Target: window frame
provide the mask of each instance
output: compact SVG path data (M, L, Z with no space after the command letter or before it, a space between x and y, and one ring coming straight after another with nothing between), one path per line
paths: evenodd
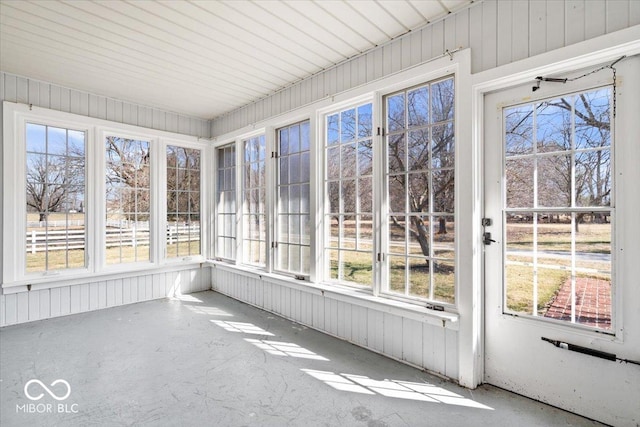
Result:
M233 141L213 147L213 168L214 182L211 193L211 201L213 208L212 223L213 221L215 231L212 242L212 251L216 259L227 263L236 264L241 257L239 242L241 242L241 231L238 220L241 205L238 201L240 187L238 184L239 175L240 171L238 167L239 150L237 141ZM233 177L234 187L228 191L234 194L234 212L225 212L226 215L233 215L232 236L225 236L225 238L233 238L233 257L229 257L221 254L218 245L218 238L220 238L218 217L220 214L218 197L219 195L218 191L219 182L218 178L220 157L219 156L220 151L228 148L233 147Z
M376 220L379 199L376 195L376 179L379 169L376 165L377 161L375 152L378 140L375 134L377 110L372 96L358 98L332 107L321 112L319 123L323 124L319 135L317 157L318 161L315 163L320 163L322 206L322 234L318 238L320 247L322 263L322 269L318 276L322 278L323 282L335 286L345 286L361 290L376 292L376 263L375 258L379 248ZM368 105L371 109L371 135L361 138L356 135L353 141L354 145L367 140L371 141L371 152L372 156L370 177L371 181L371 213L362 213L360 209L360 196L356 195L356 207L355 216L371 215L372 234L371 239L371 272L372 282L370 286L342 280L331 278L329 251L367 253L357 249L349 250L339 247L332 247L329 241L331 237L331 226L329 217L331 216L327 185L329 181L342 183L344 179L341 175L336 179L329 178L327 170L328 166L327 147L328 149L328 121L330 116L336 115L341 116L343 112L354 109L359 116L358 109ZM358 181L362 175L356 173L351 179ZM339 142L335 146L340 147L343 145ZM343 212L337 214L343 217ZM360 122L356 118L356 125Z
M119 123L75 114L3 101L3 185L2 205L3 221L2 288L13 291L37 284L39 289L44 289L100 276L104 277L139 271L156 270L168 265L177 264L175 260L166 260L164 249L165 241L162 237L161 202L164 198L159 196L167 173L161 168L166 165L165 144L179 144L200 149L205 160L207 144L195 137ZM11 182L26 183L26 122L71 129L86 132L85 159L86 182L85 205L86 215L85 268L32 273L26 272L26 242L22 231L26 229L26 202L25 185L5 185ZM107 265L105 258L105 189L106 157L104 139L106 135L147 140L150 144L151 181L150 260L143 262ZM207 245L206 232L207 228L205 223L201 228L202 244L202 255L177 262L203 262L206 258ZM206 160L201 166L201 182L205 185L201 190L201 196L205 196L206 184L202 179L206 175L207 165ZM208 208L201 203L202 218L207 216Z
M160 175L159 184L159 193L163 195L160 199L160 207L159 205L161 230L166 230L168 225L166 195L168 191L167 186L167 172L168 168L167 163L166 152L169 146L197 150L200 152L200 169L199 173L200 187L200 254L172 257L167 256L167 232L160 233L159 238L159 242L160 246L163 250L163 257L166 264L178 263L186 261L198 260L203 260L207 251L207 241L208 219L203 215L207 211L207 192L209 185L205 173L207 166L208 154L205 145L178 139L167 138L160 141L159 148L165 155L161 156L161 160L159 166Z
M390 209L390 205L387 178L388 174L387 165L387 138L389 133L386 119L387 107L384 102L389 97L402 92L407 93L412 90L452 79L454 91L453 99L454 109L452 120L454 140L454 158L452 170L454 177L454 188L453 213L446 215L454 218L454 224L460 224L460 192L459 173L460 143L459 122L462 108L459 101L460 87L460 71L455 64L452 69L442 69L398 83L376 93L376 104L378 108L374 115L378 118L377 126L385 131L378 135L377 149L377 165L380 169L377 179L380 202L377 206L379 238L378 254L379 259L378 284L378 294L386 298L417 304L443 307L447 311L456 312L459 304L460 283L460 266L459 262L460 252L460 226L455 226L453 247L454 255L453 262L454 274L453 287L454 285L453 303L424 297L390 291L389 274L388 270L389 262L389 223L387 219ZM428 216L439 216L439 212L434 212L430 203ZM429 155L429 171L441 168L432 168L431 161L431 155ZM431 122L431 113L427 128L438 126ZM411 284L405 281L405 289ZM407 128L404 133L408 134L411 130ZM430 242L434 237L429 235ZM405 211L405 215L410 215Z
M281 275L293 277L299 280L309 281L314 271L311 260L314 259L314 245L318 240L317 234L312 233L314 217L313 199L314 175L313 165L318 162L312 161L312 155L317 156L316 144L317 140L312 121L309 117L297 119L293 119L272 128L273 143L272 147L272 157L274 161L271 168L272 181L273 185L271 210L272 214L271 227L271 240L267 242L267 246L272 248L271 255L271 271ZM300 137L302 133L301 129L304 122L308 124L309 144L307 152L309 156L309 176L307 181L296 181L303 186L305 182L309 187L309 204L307 213L310 233L308 246L302 242L302 224L300 224L300 238L298 243L287 241L286 246L297 246L300 251L300 261L301 271L303 265L302 248L308 247L309 255L309 272L286 270L278 268L282 249L278 243L280 230L279 217L283 211L279 208L280 202L279 190L281 185L280 178L281 157L279 132L283 129L289 129L298 125ZM287 208L286 215L296 215L301 218L306 214L302 212L290 212ZM292 184L290 180L286 185L290 186ZM302 192L299 199L302 200ZM296 153L303 153L302 150ZM286 259L289 260L289 254Z
M101 231L98 239L100 256L96 259L101 268L117 270L132 266L153 264L157 257L157 233L153 232L158 220L158 210L156 206L158 199L157 195L158 189L157 173L158 169L157 161L159 141L155 138L150 138L149 135L103 129L98 131L99 139L96 144L101 146L103 158L100 163L96 168L96 175L100 174L103 186L102 191L97 194L104 195L100 203L102 210L99 222ZM106 139L110 137L115 137L133 141L147 142L149 149L149 178L150 182L149 193L150 198L149 207L149 255L148 260L136 260L128 262L116 262L111 264L107 262L106 234L107 224L106 216L107 212L107 186L105 180L107 172L107 162L105 146Z
M271 278L293 286L315 288L349 294L355 291L359 295L372 297L384 304L408 304L413 307L426 306L443 306L446 316L457 316L459 306L467 307L470 296L466 288L461 292L459 284L467 281L478 272L475 252L460 245L460 235L468 235L477 229L469 216L460 217L461 207L470 208L473 204L471 195L475 190L470 184L471 178L459 180L460 165L468 166L474 157L458 150L459 144L455 147L454 173L457 184L454 190L455 252L455 275L454 282L455 304L451 304L381 292L382 253L378 250L382 247L381 232L382 223L380 211L387 201L382 200L383 187L377 178L381 175L374 172L373 187L375 208L373 215L376 250L372 289L327 281L324 269L325 262L324 249L324 184L323 161L324 116L353 105L362 104L369 100L373 103L373 126L374 169L382 170L383 166L381 146L382 136L376 132L383 122L382 110L383 96L397 91L452 77L455 89L454 133L459 142L471 140L471 131L459 126L461 118L470 119L471 110L468 105L460 102L460 94L471 88L470 51L466 49L452 57L444 56L412 68L377 79L332 96L325 97L289 111L271 114L243 128L219 135L213 139L215 147L235 142L239 148L242 140L261 133L265 133L268 160L266 168L267 182L270 187L266 193L268 222L267 235L267 267L263 268L242 263L242 257L238 258L237 267L221 261L219 265L228 267L233 271L252 273L260 275L264 272ZM276 269L273 243L276 231L276 197L277 169L274 158L277 145L277 130L308 119L310 120L311 176L311 204L310 221L312 227L310 252L312 260L309 275L292 275ZM474 258L474 265L460 264L458 259ZM243 231L239 226L238 236Z
M269 223L270 217L268 199L269 201L269 183L267 171L269 168L269 154L267 137L266 132L262 131L257 133L246 135L238 139L237 143L240 147L241 167L239 173L240 177L236 181L238 185L240 201L238 208L241 219L237 234L239 242L238 248L240 254L237 258L241 264L249 266L251 268L264 269L268 269L270 264L269 259ZM246 210L245 203L244 194L247 190L244 170L247 164L245 150L245 144L256 139L262 139L264 143L264 158L262 161L264 169L264 178L263 187L248 187L256 190L264 187L263 214L257 213L264 217L264 228L265 226L264 241L265 247L263 253L259 256L264 259L264 264L249 262L245 249L245 242L258 242L258 248L262 242L261 238L248 240L244 225L245 217L250 217L256 213ZM249 163L257 164L260 160Z

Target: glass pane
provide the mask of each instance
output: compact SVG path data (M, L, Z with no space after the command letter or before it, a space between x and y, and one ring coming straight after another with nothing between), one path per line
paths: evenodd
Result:
M68 130L68 155L71 156L84 158L85 154L85 133L80 131Z
M352 214L345 217L343 225L343 236L342 247L349 249L356 249L356 235L357 237L356 224L357 222Z
M535 160L532 158L527 158L523 159L518 159L508 160L505 162L506 188L506 206L509 208L533 207L534 185L534 176Z
M538 213L536 214L538 224L537 229L537 252L538 266L543 267L560 268L570 272L572 263L571 249L572 241L572 233L571 214L554 212L555 213Z
M434 294L433 299L437 301L448 303L455 303L455 266L454 262L436 260L438 261L432 262L434 266L432 275L433 277Z
M356 119L355 108L350 110L346 110L341 113L341 142L343 143L355 140L356 134Z
M388 97L387 100L387 126L388 132L393 132L404 129L405 125L405 111L404 92L396 95Z
M393 135L388 138L388 172L391 173L397 172L401 172L405 171L406 163L406 149L404 139L404 134L399 135Z
M358 192L357 190L359 204L358 211L364 213L369 213L373 211L372 202L373 193L372 186L372 178L364 178L359 180L358 181Z
M300 213L300 195L301 197L300 191L301 189L299 185L291 185L289 188L290 191L289 196L289 206L288 213Z
M433 218L433 252L435 257L449 259L454 259L455 249L455 231L454 216L437 216Z
M444 125L434 126L432 132L433 137L432 156L432 163L434 168L442 168L449 167L453 168L455 166L454 157L455 153L454 138L454 132L453 123L449 123Z
M288 128L284 128L286 129L281 129L278 131L279 137L280 154L281 156L285 156L289 154L289 133Z
M289 154L299 153L300 149L300 124L289 127Z
M430 247L430 243L429 216L410 216L409 233L409 253L413 255L418 255L431 256Z
M571 189L572 185L571 166L571 157L566 155L549 156L539 157L537 161L538 191L538 206L545 207L569 207L572 205L571 200Z
M358 107L358 137L363 138L372 137L372 104L366 104Z
M356 180L343 180L341 187L342 192L343 212L350 212L352 213L356 211L356 201L357 197L356 188Z
M537 149L538 153L558 151L565 151L571 149L571 119L572 97L549 100L542 103L537 106L537 127L536 131Z
M302 272L301 267L301 247L297 245L288 245L289 253L289 266L288 271L295 272Z
M331 280L341 280L341 270L342 264L341 255L341 251L333 250L327 250L326 253L329 260L329 276Z
M293 154L288 158L289 162L289 183L300 183L300 169L301 163L300 154Z
M449 120L453 120L454 116L454 80L451 78L431 85L432 118L433 123Z
M409 131L408 146L408 170L416 171L417 170L425 170L429 168L429 134L428 130Z
M300 212L303 213L309 213L310 211L310 188L309 184L300 185L301 194L300 197Z
M340 233L342 229L342 216L328 216L327 218L329 226L330 237L329 238L329 247L340 247Z
M409 127L422 126L429 124L429 90L428 85L408 92L408 102L407 102L409 121Z
M404 216L389 216L389 251L393 253L400 254L405 253L405 245L407 241L405 230L405 221L406 221Z
M505 139L505 156L510 156L531 154L533 150L533 105L529 105L505 109L504 113Z
M283 244L279 244L278 247L278 267L276 267L280 270L287 271L289 268L289 245Z
M372 142L373 141L369 140L358 142L358 174L362 176L363 175L372 175L373 155Z
M289 158L287 157L281 157L279 163L279 172L280 179L279 184L284 185L288 184L290 182L289 179Z
M340 212L340 182L338 181L328 182L328 190L327 188L328 193L329 211L331 213L336 213Z
M577 95L575 101L575 140L576 149L607 147L611 145L610 123L611 119L611 89L606 88Z
M67 155L67 130L59 128L51 127L47 127L47 151L49 154L62 155Z
M425 258L409 258L409 269L408 273L409 277L409 294L416 297L430 298L430 261Z
M455 195L454 192L454 180L455 174L453 170L442 170L433 172L433 206L432 210L435 212L441 212L454 213L454 208Z
M301 238L301 244L306 245L310 245L311 240L310 235L310 219L309 215L301 215L300 218L300 224L301 222L300 231L301 235L300 240Z
M290 215L289 218L289 242L292 243L296 243L296 244L300 243L300 217L296 215Z
M389 271L389 287L390 291L404 294L405 292L406 274L405 276L406 261L404 257L390 256L388 257Z
M505 268L506 311L529 314L533 314L534 275L533 262L533 257L519 256L512 261L507 261Z
M341 161L340 165L342 174L342 177L352 177L356 175L356 148L355 144L348 144L342 145L341 156Z
M430 204L429 189L429 175L426 171L422 173L415 173L408 175L409 181L408 198L409 196L409 212L415 213L428 212Z
M339 118L338 114L334 114L327 117L327 145L337 144L339 141Z
M26 125L26 151L29 152L46 153L46 126L39 125L28 123Z
M329 179L339 179L341 171L340 162L340 154L341 150L339 146L334 147L330 147L327 151L326 159L327 177Z
M373 247L372 235L373 227L373 223L372 216L368 215L361 215L358 219L358 249L371 251Z
M591 206L610 206L612 185L611 178L611 152L608 150L599 150L576 153L575 158L575 178L576 206L586 207Z
M405 201L406 203L405 182L405 175L398 175L394 176L388 176L389 194L389 211L396 213L406 213Z
M306 121L300 124L300 151L305 152L303 151L308 151L310 147L309 145L310 141L309 131L310 123L309 121Z
M310 154L309 151L301 153L300 158L300 175L299 182L309 182L310 178Z

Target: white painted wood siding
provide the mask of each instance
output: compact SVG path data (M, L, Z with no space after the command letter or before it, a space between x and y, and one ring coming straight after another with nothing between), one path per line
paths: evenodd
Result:
M210 137L210 121L186 116L149 107L141 106L113 99L63 87L6 73L0 71L0 101L16 102L106 120L121 123L205 138Z
M213 120L210 134L215 137L324 98L381 78L442 55L447 50L454 50L460 47L471 48L473 74L619 30L640 24L640 0L483 0L416 31L407 34L362 55L349 60L299 82L270 96Z
M268 311L390 357L450 378L458 380L458 331L440 325L440 321L426 322L392 313L382 306L378 309L336 299L325 292L288 286L276 280L255 274L236 272L222 267L214 266L211 270L212 289L233 298Z
M87 283L4 295L0 295L0 327L100 309L202 291L211 289L210 268L207 266L174 271L134 276L117 279L92 282Z

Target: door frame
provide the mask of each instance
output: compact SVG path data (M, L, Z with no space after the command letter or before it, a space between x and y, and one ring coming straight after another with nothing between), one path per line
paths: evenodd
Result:
M475 208L472 214L474 224L473 228L474 232L473 245L477 250L473 260L474 282L478 285L473 287L473 309L470 314L472 319L460 320L464 322L473 322L473 343L476 350L472 356L471 366L465 364L464 354L460 354L460 370L467 370L473 380L471 384L461 384L472 388L484 382L485 374L484 362L485 358L484 344L485 340L485 277L484 246L482 242L482 231L481 220L484 214L484 143L485 121L484 107L485 97L488 93L507 89L530 82L533 86L536 76L545 75L562 74L613 61L624 55L630 56L640 54L640 27L632 27L627 29L599 37L472 75L471 107L472 111L471 134L471 148L473 160L472 176L474 184L472 190Z

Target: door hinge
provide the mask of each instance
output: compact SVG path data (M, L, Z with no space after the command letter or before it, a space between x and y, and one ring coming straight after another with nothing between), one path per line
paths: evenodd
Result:
M278 158L278 154L277 151L273 151L271 154L271 158Z
M278 243L276 242L272 242L271 245L271 247L275 249L276 247L277 249Z
M377 262L382 262L383 260L383 255L382 253L378 253L377 256Z
M377 136L385 136L386 134L385 129L380 127L378 127L377 130Z

